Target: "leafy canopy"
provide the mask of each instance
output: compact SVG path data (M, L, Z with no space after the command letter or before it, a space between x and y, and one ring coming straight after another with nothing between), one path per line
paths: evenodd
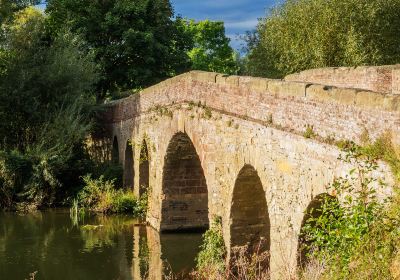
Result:
M393 64L400 62L400 39L398 35L400 31L400 0L329 0L287 0L282 4L272 9L267 16L259 22L256 32L247 36L249 52L247 67L247 71L253 75L276 77L281 77L287 74L311 68L341 66Z
M188 19L177 18L176 22L179 28L183 30L183 36L186 36L188 44L188 49L187 53L192 63L192 69L230 74L235 74L239 71L236 61L236 54L229 45L230 39L226 37L225 33L224 22L206 20L202 21L186 20Z
M104 96L106 92L129 89L136 89L145 87L182 72L189 68L189 61L186 54L181 50L185 46L181 42L174 24L172 20L173 12L170 2L166 0L99 0L87 1L65 0L49 0L46 12L50 15L51 29L56 33L66 25L70 26L72 31L81 34L95 53L96 61L100 66L102 74L98 89Z

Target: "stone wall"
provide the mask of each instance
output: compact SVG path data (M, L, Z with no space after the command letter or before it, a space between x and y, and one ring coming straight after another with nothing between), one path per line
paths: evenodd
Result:
M284 79L287 81L292 81L312 83L348 88L355 88L373 91L381 93L387 93L400 94L400 65L390 65L388 66L380 66L342 67L338 67L314 69L303 71L299 73L289 75Z
M341 151L331 143L333 138L359 141L362 134L368 131L372 140L390 130L396 143L400 143L400 96L353 89L346 89L305 83L232 76L201 72L191 72L166 81L145 90L140 94L110 104L106 120L110 139L116 138L119 145L119 161L125 162L125 147L128 140L133 143L134 167L134 187L137 192L140 186L140 163L141 143L146 140L149 167L149 210L147 216L148 223L158 230L183 228L205 222L202 215L207 215L209 221L216 216L222 217L224 238L228 251L237 243L252 242L254 236L266 236L271 253L270 267L274 279L281 278L280 274L295 269L297 262L298 239L305 211L316 196L329 192L328 187L334 178L345 174L352 168L337 159ZM393 180L388 168L383 163L375 175L392 184ZM316 137L310 140L303 135L307 127L312 127ZM237 215L242 210L254 214L253 219L245 220L243 216ZM252 175L251 185L245 184L241 178L244 173ZM390 189L378 189L379 196L390 196ZM237 235L238 231L246 227L246 221L248 226L245 236ZM253 205L268 209L261 213L254 210ZM177 134L183 136L191 141L176 141ZM195 177L203 172L201 179L192 181L188 177ZM190 205L197 205L195 211L188 211ZM181 202L182 209L176 205L172 202ZM207 209L200 207L207 200ZM193 146L187 153L188 142ZM178 162L170 161L179 155ZM171 189L175 195L171 201Z

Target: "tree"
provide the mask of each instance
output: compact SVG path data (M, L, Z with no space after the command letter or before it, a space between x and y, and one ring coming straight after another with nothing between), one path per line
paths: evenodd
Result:
M94 100L93 86L97 80L96 65L93 61L93 55L87 53L85 43L77 36L72 34L67 30L63 30L52 39L47 32L46 17L39 11L31 6L14 14L11 21L1 26L5 33L0 45L2 57L0 77L0 144L0 205L10 206L14 199L32 202L37 205L52 203L57 190L71 182L77 182L81 173L81 162L85 159L76 156L82 151L81 146L90 129L89 109L92 105ZM68 171L71 175L64 181L60 180Z
M189 62L185 52L180 49L181 45L172 20L173 12L169 0L97 0L89 1L67 0L49 0L46 12L49 14L52 28L55 33L66 25L70 26L72 31L82 34L84 38L89 44L90 48L94 50L97 62L101 68L102 76L98 88L103 98L106 92L129 89L135 89L145 87L182 72L188 68Z
M223 22L205 20L197 22L193 20L182 19L178 17L175 22L183 32L185 40L188 44L187 48L187 52L192 64L192 69L197 70L209 71L230 74L236 74L239 70L236 60L236 54L229 45L230 39L225 36L225 30Z
M1 0L0 3L0 24L1 24L7 20L17 11L22 9L31 5L39 4L41 0Z
M385 1L377 0L287 0L282 4L272 9L265 19L260 20L254 36L248 36L249 45L248 62L248 72L253 75L280 77L309 68L344 66L392 64L400 62L400 19L398 15L400 11L400 0L389 0Z

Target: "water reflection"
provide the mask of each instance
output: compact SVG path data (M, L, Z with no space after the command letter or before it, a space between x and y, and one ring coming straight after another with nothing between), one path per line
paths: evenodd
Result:
M163 279L163 275L171 270L175 273L190 270L194 265L194 259L201 241L201 234L161 234L149 227L139 226L137 220L124 216L103 217L99 216L88 216L76 223L71 220L67 211L50 211L24 215L20 215L9 213L0 213L0 279L27 279L30 273L37 271L36 279Z

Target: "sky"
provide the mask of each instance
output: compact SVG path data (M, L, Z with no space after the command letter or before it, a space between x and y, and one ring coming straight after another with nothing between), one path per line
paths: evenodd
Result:
M247 31L255 29L259 18L265 17L267 10L278 3L278 0L171 0L176 15L180 15L197 20L202 20L206 19L223 21L225 22L226 34L231 40L231 46L240 51L242 41L238 38Z
M191 19L200 20L208 19L211 20L225 21L226 34L231 40L231 46L237 50L241 50L243 43L239 36L245 34L245 32L255 29L259 18L261 18L265 16L268 9L278 3L278 0L170 0L174 8L175 15L180 15Z

